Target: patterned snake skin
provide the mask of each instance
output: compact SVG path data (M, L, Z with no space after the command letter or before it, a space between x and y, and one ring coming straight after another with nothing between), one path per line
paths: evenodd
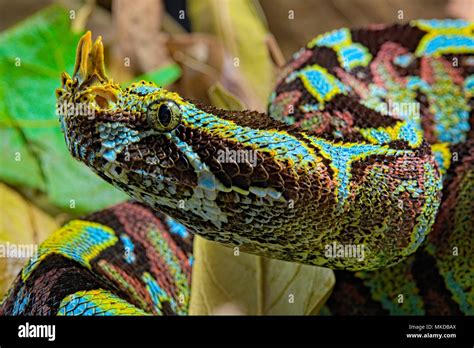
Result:
M192 262L192 235L181 225L166 216L138 203L126 202L93 214L80 220L73 220L54 233L41 245L35 258L31 259L23 269L2 305L0 313L4 315L155 315L187 314L190 295L190 285Z
M144 81L122 89L105 75L101 38L92 45L90 32L79 41L74 77L63 73L62 86L57 92L58 102L88 106L89 113L61 115L60 119L69 151L103 178L142 203L125 203L88 217L83 221L72 221L49 238L19 276L0 309L3 314L184 314L187 310L190 289L191 233L255 254L336 269L336 286L323 312L337 314L474 314L473 254L472 250L474 181L474 25L460 20L419 20L406 25L375 26L359 30L343 29L320 35L293 56L282 72L269 104L269 115L252 112L229 112L196 103ZM363 246L363 258L327 254L330 246Z

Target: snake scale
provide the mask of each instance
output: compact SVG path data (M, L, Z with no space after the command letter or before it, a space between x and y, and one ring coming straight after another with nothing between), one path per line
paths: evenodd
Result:
M61 114L60 121L70 153L107 181L127 193L136 201L123 203L79 220L70 221L40 246L38 254L27 263L3 301L0 314L34 314L50 315L187 314L190 296L193 234L246 252L283 260L334 268L337 282L322 314L474 314L473 236L474 166L474 24L460 20L419 20L403 25L375 25L361 29L341 29L319 35L294 55L282 71L269 101L268 113L220 110L182 97L144 80L123 89L106 76L101 38L92 43L90 31L79 41L73 77L63 72L61 88L56 91L58 102L89 107L88 115ZM328 246L364 246L364 258L328 256ZM407 300L396 301L401 293Z

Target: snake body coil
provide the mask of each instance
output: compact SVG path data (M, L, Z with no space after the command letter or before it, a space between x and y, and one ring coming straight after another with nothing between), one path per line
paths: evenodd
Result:
M99 175L140 202L166 214L195 234L244 251L279 259L347 270L380 270L396 264L403 266L429 235L438 213L443 185L450 184L459 161L463 167L463 183L452 184L455 189L472 190L472 161L474 74L474 25L460 20L419 20L406 25L378 26L357 30L342 29L320 35L295 54L285 67L269 103L269 113L225 111L190 101L144 80L123 89L106 76L103 63L103 48L100 38L92 45L90 32L84 35L78 46L76 65L72 78L64 72L57 94L59 103L85 104L93 112L87 115L61 115L60 119L70 153ZM364 246L364 257L339 257L333 251L340 246ZM90 259L102 257L109 246L106 241ZM472 223L464 221L462 226L472 234ZM369 284L371 272L358 274ZM435 222L437 238L441 238L440 222ZM452 281L464 284L462 277ZM468 210L473 204L463 203Z
M203 237L253 253L284 260L345 269L375 269L391 265L415 251L431 228L440 202L441 182L434 156L423 137L420 113L397 113L398 118L381 114L381 106L392 103L418 104L417 93L426 93L426 73L447 75L457 73L438 56L446 47L435 48L423 37L416 47L409 41L408 48L397 42L397 30L392 30L393 41L374 43L378 31L354 32L344 29L317 37L288 64L270 104L270 116L253 112L229 112L191 102L148 82L136 83L123 90L107 78L104 72L100 39L92 46L89 33L80 41L74 77L63 76L63 88L59 92L59 102L86 103L94 109L94 117L62 116L62 121L67 142L72 154L105 179L140 201L166 213ZM364 259L328 257L327 250L330 245L364 245ZM458 86L453 82L443 94L452 92L461 113L467 106ZM412 37L432 22L418 22L405 28L405 35ZM462 129L446 130L459 140L465 138L462 126L454 126ZM410 77L410 64L420 64L420 76ZM296 123L299 127L289 126L275 119ZM401 65L405 75L397 70L397 63ZM240 160L231 154L244 154ZM432 50L427 56L425 46Z

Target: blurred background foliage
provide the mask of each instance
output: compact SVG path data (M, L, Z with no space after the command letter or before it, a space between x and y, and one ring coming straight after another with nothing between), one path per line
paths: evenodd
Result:
M94 37L102 34L105 47L108 75L122 84L141 79L151 80L186 97L227 109L252 109L264 112L267 98L271 92L278 70L290 56L317 34L344 26L354 27L377 23L405 22L417 18L442 18L474 14L473 0L387 0L375 2L371 0L148 0L66 0L60 1L40 0L0 1L0 242L39 243L60 224L76 216L97 210L127 199L125 195L97 177L84 166L72 159L66 148L55 112L55 90L59 85L61 71L72 73L77 40L85 30L92 30ZM205 269L199 274L193 273L194 313L215 313L226 302L232 302L239 312L253 314L289 314L284 293L271 293L275 282L289 291L305 288L306 303L295 314L316 314L331 290L334 279L332 272L323 268L298 265L290 268L287 263L246 255L237 263L229 264L230 250L223 250L213 243L200 241L197 254L208 255L204 264L197 260L196 269ZM17 260L0 259L0 296L21 266ZM239 287L239 279L229 279L229 274L246 274L248 288ZM214 265L221 265L223 259L232 273L219 271ZM221 288L216 292L215 281L226 284L228 292ZM306 290L308 278L316 285L311 291Z

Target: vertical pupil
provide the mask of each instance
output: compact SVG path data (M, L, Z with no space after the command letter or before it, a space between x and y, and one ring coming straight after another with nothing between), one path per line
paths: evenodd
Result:
M170 123L171 119L171 112L167 105L166 107L164 104L160 106L159 111L159 119L161 123L164 126L166 126Z

